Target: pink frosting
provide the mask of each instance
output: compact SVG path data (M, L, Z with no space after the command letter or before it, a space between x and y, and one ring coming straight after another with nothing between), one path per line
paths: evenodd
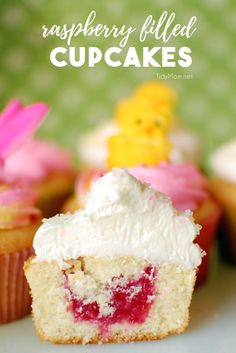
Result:
M209 196L208 191L208 186L206 178L202 175L198 169L192 165L184 164L175 164L167 162L163 162L158 165L159 166L151 167L140 166L132 168L128 168L129 172L138 179L149 184L157 190L166 194L172 198L174 207L180 210L185 210L189 209L194 211Z
M25 226L31 223L33 219L37 219L40 217L41 213L34 205L37 198L37 193L27 188L20 188L16 186L11 186L4 184L0 184L0 229L6 229L17 227Z
M5 160L4 167L4 177L9 181L32 182L38 182L44 180L49 175L56 172L62 172L66 174L72 173L72 163L70 155L52 143L34 139L31 139L27 141L16 150Z

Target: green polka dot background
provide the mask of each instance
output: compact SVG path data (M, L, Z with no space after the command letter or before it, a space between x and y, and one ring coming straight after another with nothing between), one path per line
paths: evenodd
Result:
M194 1L156 0L137 1L129 0L100 1L90 0L85 1L59 0L50 1L42 0L5 1L0 0L0 47L1 51L0 62L0 89L1 109L11 97L21 98L26 103L42 100L48 102L51 108L48 118L41 128L39 134L56 140L73 150L80 135L113 116L114 104L121 98L130 95L137 85L148 80L155 80L169 73L191 75L191 79L179 79L171 78L166 81L177 89L179 96L179 114L186 124L202 137L205 161L210 152L223 142L236 137L236 123L235 110L236 106L234 82L236 67L235 36L236 26L236 5L234 0L202 0ZM172 43L175 47L186 45L191 48L193 64L188 68L136 68L110 67L103 62L93 68L86 67L76 68L69 66L58 68L52 65L49 58L52 49L62 44L60 39L53 37L46 39L42 37L42 24L48 25L83 22L92 9L97 11L97 22L120 25L124 24L140 27L147 16L151 14L157 19L164 10L174 11L179 22L186 23L191 16L197 16L197 32L186 42L177 36ZM80 37L77 46L97 46L102 50L117 44L114 38L95 38ZM141 45L137 37L132 37L128 45L137 47ZM156 46L157 42L150 38L147 45Z

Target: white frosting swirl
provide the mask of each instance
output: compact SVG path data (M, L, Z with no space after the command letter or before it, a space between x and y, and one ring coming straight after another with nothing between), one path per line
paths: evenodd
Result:
M215 153L214 153L210 159L210 166L215 176L230 182L236 183L236 140L235 140L221 146Z
M87 196L84 209L72 214L60 215L44 221L43 225L38 230L34 239L34 245L36 256L36 261L46 261L57 260L61 266L64 259L75 259L81 256L111 257L120 256L133 256L142 257L153 263L175 263L193 269L201 263L202 252L198 245L192 243L199 231L199 226L194 224L190 211L178 214L172 205L170 198L156 191L147 184L143 184L123 169L116 168L106 174L93 184L90 192Z

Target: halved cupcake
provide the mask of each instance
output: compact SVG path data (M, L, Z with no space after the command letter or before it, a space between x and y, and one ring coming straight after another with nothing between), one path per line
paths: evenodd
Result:
M122 342L159 339L171 333L182 333L187 326L189 319L189 307L196 277L196 268L201 263L202 251L194 240L200 229L192 219L191 212L177 212L173 207L170 199L147 185L142 183L122 169L114 169L94 183L86 199L85 208L73 214L60 215L45 221L38 231L34 240L35 256L26 262L25 271L31 290L33 301L32 309L36 330L41 338L57 343L81 343Z
M30 113L32 108L28 107L23 115L18 115L16 120L11 118L14 110L14 105L9 106L8 108L0 118L0 323L6 323L21 318L30 312L30 298L28 285L23 272L23 265L25 260L33 254L32 241L37 229L41 223L41 212L35 205L38 196L36 192L25 186L21 186L9 181L5 174L5 163L7 158L25 139L30 137L40 124L42 120L42 115L45 110L45 104L38 103L36 106L37 110L33 117ZM20 167L24 169L24 164Z

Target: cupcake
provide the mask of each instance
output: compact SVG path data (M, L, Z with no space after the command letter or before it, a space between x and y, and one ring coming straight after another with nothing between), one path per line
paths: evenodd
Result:
M183 332L189 323L189 309L196 276L196 268L201 263L202 252L199 246L193 242L200 229L194 222L190 212L178 212L173 208L170 198L139 181L122 169L114 169L95 182L86 198L85 208L72 214L56 216L44 222L37 232L34 241L35 257L28 260L25 266L25 273L31 289L33 317L37 333L42 339L57 343L93 343L143 341L160 339L170 334Z
M31 303L29 292L28 285L23 272L23 264L33 253L32 243L35 233L41 222L41 213L39 209L35 207L35 203L37 195L34 191L28 189L6 184L0 178L0 324L6 323L20 318L30 313Z
M70 155L54 144L46 141L29 137L23 139L20 144L15 140L16 148L12 145L12 150L7 152L7 157L4 164L4 178L19 185L26 186L36 191L39 195L37 205L42 210L44 217L49 217L56 214L60 210L63 203L73 191L74 173ZM27 120L31 117L38 116L43 120L48 110L47 105L41 103L39 110L39 103L34 104L25 108L20 101L15 100L10 102L1 115L0 120L5 131L8 131L8 124L15 124L22 118Z
M220 147L210 158L210 165L212 173L211 185L212 191L216 198L222 206L223 212L222 220L219 234L220 248L223 258L236 265L236 141L232 141Z
M78 154L81 161L84 166L90 169L104 169L107 167L108 149L108 141L111 136L119 133L120 129L120 121L125 120L131 115L134 119L134 128L136 128L136 118L133 113L133 107L136 112L139 105L143 111L145 107L150 107L152 112L154 110L154 121L156 116L155 111L160 111L160 109L168 109L171 114L175 111L177 100L176 92L169 86L165 84L157 82L149 82L138 87L130 98L122 101L117 105L114 119L106 122L81 137L78 144ZM185 162L199 164L201 146L199 138L192 132L188 130L180 123L180 119L173 116L172 122L168 134L168 139L172 146L170 160L174 162L181 163ZM121 116L127 117L123 120Z
M27 283L23 271L23 265L25 260L33 254L32 242L36 231L41 223L41 212L35 205L37 198L37 193L26 186L18 185L13 182L9 183L8 179L5 175L5 163L8 157L26 138L30 138L42 121L42 117L47 108L44 104L38 103L34 106L35 114L32 115L32 106L25 108L24 114L18 113L16 120L13 116L16 107L16 103L12 103L4 112L0 119L0 264L0 323L6 323L21 318L30 312L30 297Z

